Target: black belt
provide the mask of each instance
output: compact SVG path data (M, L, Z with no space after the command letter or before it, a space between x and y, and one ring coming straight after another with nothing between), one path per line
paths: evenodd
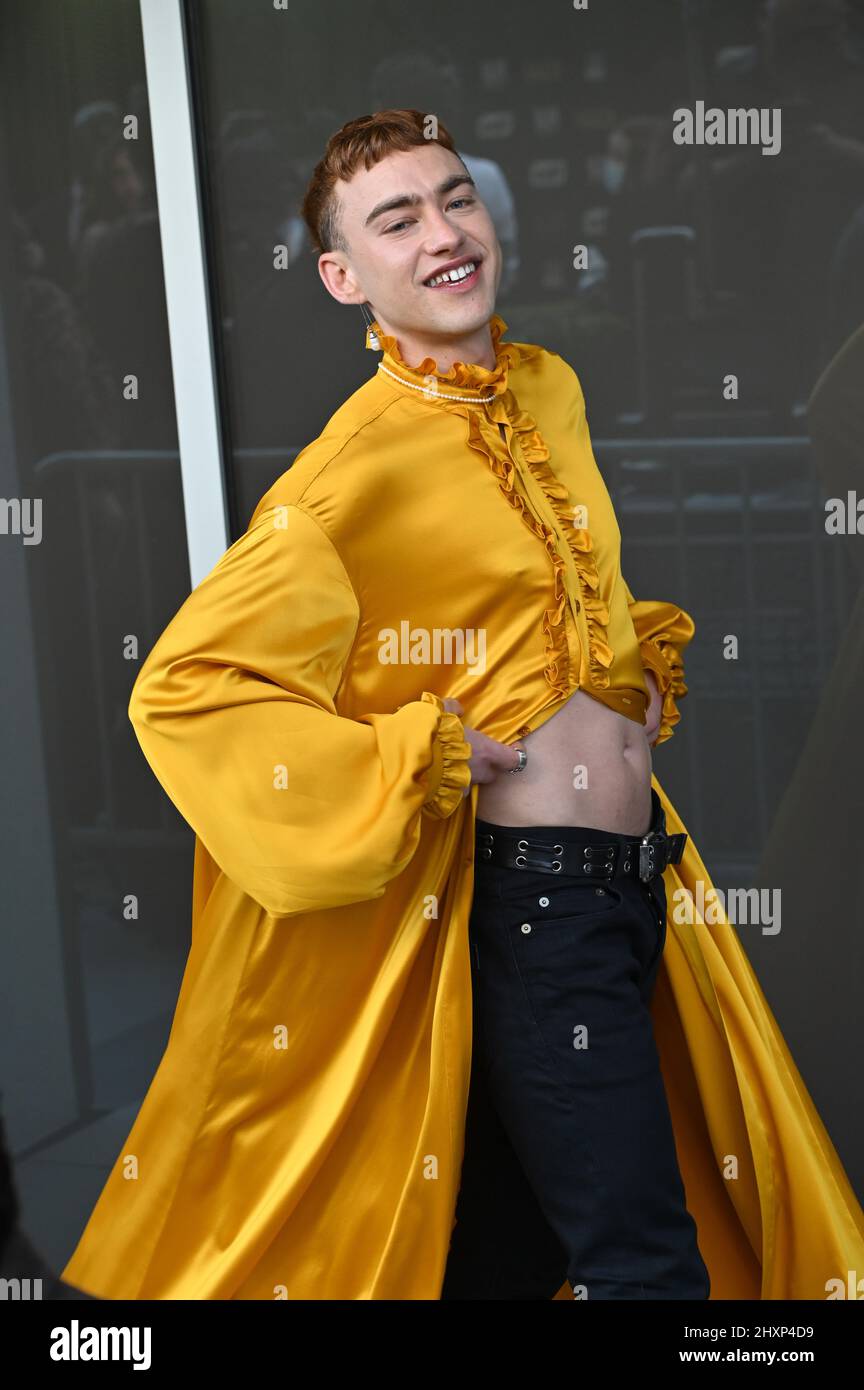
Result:
M514 868L568 876L612 879L626 876L637 877L646 883L663 872L668 864L680 862L688 835L684 833L667 834L665 830L665 812L657 805L653 827L643 836L621 836L607 843L586 843L563 836L559 842L551 832L528 837L499 826L492 833L476 829L476 856L478 860Z

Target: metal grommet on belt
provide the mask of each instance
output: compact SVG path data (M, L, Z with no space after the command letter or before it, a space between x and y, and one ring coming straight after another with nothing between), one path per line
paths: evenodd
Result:
M648 884L671 864L680 863L688 836L684 831L670 834L665 831L665 816L654 816L652 828L642 836L620 836L612 841L585 844L580 838L578 827L555 827L530 833L496 826L494 833L477 831L476 857L503 867L558 875L575 879L584 875L611 880L626 876L635 877ZM565 829L570 833L561 844L553 836Z

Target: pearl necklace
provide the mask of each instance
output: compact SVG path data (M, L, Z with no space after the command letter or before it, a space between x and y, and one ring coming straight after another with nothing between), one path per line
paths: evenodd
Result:
M495 393L481 397L473 397L450 395L426 386L421 386L415 383L405 380L379 362L377 369L384 372L403 385L422 392L423 394L438 397L447 400L470 403L487 402L495 399Z

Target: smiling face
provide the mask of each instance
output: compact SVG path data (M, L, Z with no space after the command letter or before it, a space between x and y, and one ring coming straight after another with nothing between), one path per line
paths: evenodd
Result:
M495 366L488 324L493 313L502 266L501 250L492 220L459 156L433 141L423 146L390 154L369 170L361 167L349 181L336 183L341 231L348 250L322 253L318 269L328 290L340 302L354 305L368 301L382 330L396 338L404 359L412 364L431 354L444 371L457 359L490 367ZM429 283L451 267L457 267L459 278Z

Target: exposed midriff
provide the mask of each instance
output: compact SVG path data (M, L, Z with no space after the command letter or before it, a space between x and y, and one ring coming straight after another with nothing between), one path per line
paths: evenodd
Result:
M565 825L591 827L640 836L649 828L651 813L652 752L643 725L625 717L580 690L575 690L541 726L518 741L529 757L522 771L501 774L492 782L478 786L477 816L500 825Z

